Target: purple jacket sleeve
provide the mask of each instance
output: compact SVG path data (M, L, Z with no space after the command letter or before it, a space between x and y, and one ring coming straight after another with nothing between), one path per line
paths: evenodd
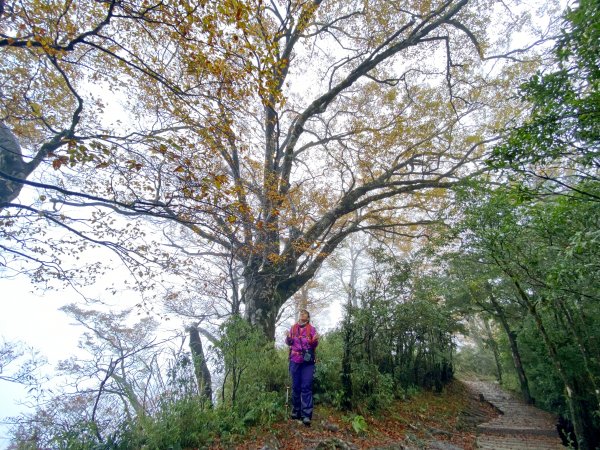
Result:
M294 342L294 338L289 336L293 336L294 326L296 325L293 325L290 329L287 336L286 337L285 341L286 345L291 346L292 346Z
M314 337L317 333L315 328L311 326L310 330L310 338L307 343L306 336L298 337L299 336L289 337L294 334L294 327L291 328L289 334L285 339L286 345L291 346L293 350L301 351L303 347L306 348L306 344L314 349L318 346L318 338L314 340Z

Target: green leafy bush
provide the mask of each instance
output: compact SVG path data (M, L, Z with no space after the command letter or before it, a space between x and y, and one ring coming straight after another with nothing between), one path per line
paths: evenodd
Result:
M336 407L340 407L342 392L342 386L340 377L342 369L341 365L343 348L341 330L335 330L321 336L317 353L317 360L313 392L315 402L326 404Z
M267 341L261 332L240 317L232 317L222 328L223 334L218 348L224 363L224 381L220 396L222 407L229 407L233 415L239 417L245 425L260 423L270 423L278 417L283 416L283 407L285 400L285 388L288 376L287 353L275 350L272 343Z
M351 424L353 429L357 434L361 434L365 433L368 429L368 427L367 423L365 419L362 415L357 415L353 417Z

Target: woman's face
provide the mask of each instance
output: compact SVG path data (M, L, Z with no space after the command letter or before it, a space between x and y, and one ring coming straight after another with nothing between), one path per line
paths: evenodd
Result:
M302 322L306 322L309 321L309 317L307 313L305 312L301 312L299 316L299 320Z

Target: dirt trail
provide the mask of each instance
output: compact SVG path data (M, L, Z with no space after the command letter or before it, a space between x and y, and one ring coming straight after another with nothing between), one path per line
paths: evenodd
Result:
M503 390L496 383L480 381L463 381L468 388L479 395L499 410L501 414L492 420L478 425L477 448L484 450L553 450L564 449L556 429L556 417L546 412L525 403L514 395Z
M501 389L494 382L455 380L440 395L424 390L409 400L396 402L385 414L365 417L369 431L361 435L353 431L347 416L330 407L320 406L316 408L312 427L308 428L295 421L276 422L268 427L257 429L242 440L230 445L216 443L210 449L245 450L475 450L564 450L555 427L556 418L550 414L532 406L527 405L515 396Z

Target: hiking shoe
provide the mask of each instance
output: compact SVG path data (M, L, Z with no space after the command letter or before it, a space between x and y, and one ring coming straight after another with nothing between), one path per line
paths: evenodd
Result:
M290 419L293 420L301 420L301 419L300 415L296 414L291 414Z
M303 424L308 427L311 425L311 419L307 417L304 417L302 420Z

